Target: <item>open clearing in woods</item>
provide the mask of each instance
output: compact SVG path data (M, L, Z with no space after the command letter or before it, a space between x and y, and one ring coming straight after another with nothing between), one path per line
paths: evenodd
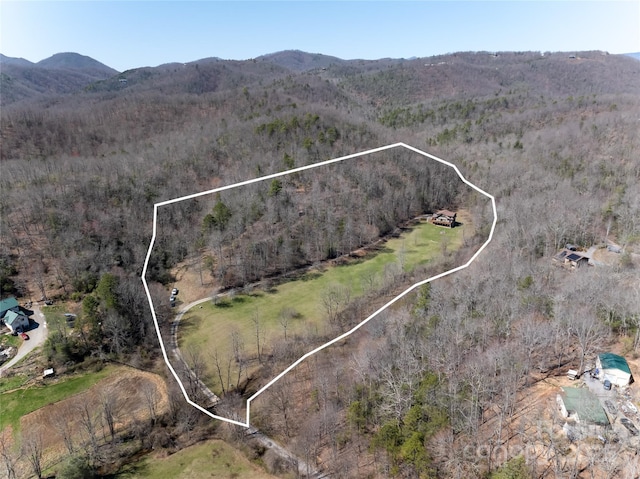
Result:
M105 426L100 420L103 413L103 402L107 397L112 399L116 435L128 429L134 420L148 420L154 414L160 415L168 409L168 397L165 381L158 375L123 366L108 366L97 372L69 378L50 380L45 386L33 386L0 395L2 432L12 434L15 441L19 432L26 434L36 433L42 438L43 464L45 469L54 468L67 453L62 431L66 431L76 448L82 449L87 439L82 417L88 412L95 427L96 435L101 443L109 437Z
M269 474L251 462L236 449L220 440L210 440L183 449L167 457L147 457L136 463L129 466L117 476L123 479L137 478L190 479L228 478L259 479L270 479L276 477Z
M0 417L0 432L8 426L12 426L15 433L19 429L20 419L24 416L49 404L55 403L71 396L87 390L103 379L116 373L120 369L108 366L97 372L57 380L53 380L40 386L33 386L4 393L0 395L1 412ZM17 380L11 377L0 379L0 388L5 384L17 386ZM25 380L20 376L20 382Z
M323 271L311 270L300 279L280 284L266 292L258 291L248 294L238 294L229 299L225 298L216 305L209 303L201 304L184 315L179 327L179 344L182 352L198 351L203 354L207 367L207 382L215 392L222 393L220 382L216 375L212 354L216 351L222 363L227 367L228 359L234 356L234 335L242 342L245 356L250 359L247 372L249 376L258 365L257 356L256 320L259 324L261 347L267 354L275 340L284 339L284 328L280 321L284 309L289 309L290 318L287 327L287 338L291 339L308 331L326 333L329 328L324 300L328 294L335 293L339 296L361 297L372 286L381 285L387 269L402 267L408 274L418 266L442 255L444 246L449 251L459 248L465 237L471 237L470 215L463 213L459 217L462 224L454 229L438 227L424 221L399 237L385 242L377 254L342 265L328 267ZM231 366L231 377L237 377L237 366L235 360Z

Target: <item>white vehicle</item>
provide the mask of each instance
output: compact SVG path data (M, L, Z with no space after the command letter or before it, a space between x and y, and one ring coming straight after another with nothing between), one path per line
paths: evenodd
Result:
M179 290L177 288L173 288L171 292L171 295L174 296L178 295Z

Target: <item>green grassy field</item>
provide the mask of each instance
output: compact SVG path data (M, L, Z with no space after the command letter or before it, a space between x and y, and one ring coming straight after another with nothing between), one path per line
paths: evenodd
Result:
M10 334L5 334L0 337L0 349L4 349L9 347L13 347L17 349L22 344L22 340L18 336L14 336Z
M135 464L129 466L123 471L115 476L120 479L140 478L187 479L229 478L268 479L273 477L254 465L238 451L221 440L211 440L181 450L170 456L163 458L145 458Z
M287 329L287 338L306 331L323 331L327 315L322 298L330 290L344 292L348 287L352 298L362 295L369 280L380 281L386 265L401 264L408 273L417 266L442 255L442 247L445 242L449 251L456 249L462 244L464 225L453 229L442 228L423 222L400 237L389 240L378 254L356 262L328 268L323 272L308 273L301 279L281 284L269 292L259 292L249 295L239 295L218 305L204 303L185 314L179 329L179 343L182 351L195 350L205 353L217 350L221 359L232 356L232 336L234 332L242 338L246 354L250 357L255 357L257 349L256 332L254 319L257 317L264 336L265 352L274 339L284 337L284 330L279 320L282 308L293 308L297 314L295 318L290 320ZM204 358L209 365L207 382L214 391L221 392L219 381L214 376L213 362L210 356Z
M63 380L59 382L37 387L30 387L6 393L0 394L0 431L9 425L13 427L14 433L18 430L21 417L42 407L86 390L113 373L115 368L108 366L98 372L89 373ZM1 378L0 383L0 390L6 390L15 385L15 378Z

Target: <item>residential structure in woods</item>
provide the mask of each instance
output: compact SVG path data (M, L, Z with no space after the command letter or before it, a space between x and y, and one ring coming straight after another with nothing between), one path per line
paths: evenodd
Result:
M430 221L432 224L452 228L456 225L456 213L448 210L440 210L431 215Z
M12 333L28 330L30 323L28 316L30 312L21 308L18 302L13 296L0 301L0 321L4 322L4 323Z
M599 428L605 427L610 424L607 416L599 400L589 389L585 388L562 387L560 392L557 396L557 403L561 415L573 429L579 428L581 433L588 432L592 432L597 433Z
M7 312L12 310L16 312L20 310L19 303L14 297L10 297L0 300L0 319L4 318Z
M628 386L633 380L633 378L628 363L624 357L611 353L600 353L596 359L596 369L598 372L598 378L602 380L609 380L612 385L623 387Z
M570 270L574 270L578 268L589 264L589 257L584 254L583 253L566 248L564 248L552 258L552 262L557 265L565 268Z

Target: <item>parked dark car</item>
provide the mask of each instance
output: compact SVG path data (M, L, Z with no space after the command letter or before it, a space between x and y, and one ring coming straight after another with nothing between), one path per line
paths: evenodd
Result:
M611 390L612 386L611 382L608 380L604 380L603 385L604 389L607 390Z
M635 425L627 418L621 418L620 421L622 425L629 431L631 435L636 436L640 433L639 432Z

